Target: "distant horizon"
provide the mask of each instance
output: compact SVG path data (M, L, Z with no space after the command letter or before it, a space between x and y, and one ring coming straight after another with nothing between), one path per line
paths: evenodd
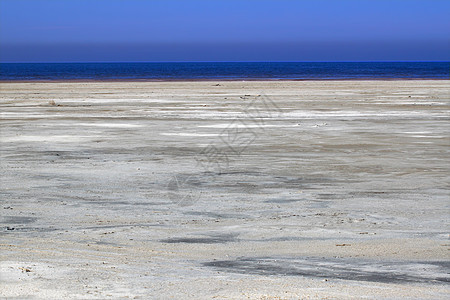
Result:
M81 64L85 63L86 64L90 63L94 64L96 63L100 64L105 63L110 64L133 63L153 63L157 64L172 63L435 63L450 63L450 60L388 60L366 61L277 61L272 61L77 61L75 62L71 61L63 62L41 61L35 61L13 62L0 62L0 64Z

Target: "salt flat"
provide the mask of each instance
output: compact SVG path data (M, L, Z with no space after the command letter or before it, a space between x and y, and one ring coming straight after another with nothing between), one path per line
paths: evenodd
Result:
M206 298L284 299L309 298L445 298L449 293L449 176L450 88L448 80L406 81L324 81L124 82L60 82L0 83L1 132L0 296L8 298Z

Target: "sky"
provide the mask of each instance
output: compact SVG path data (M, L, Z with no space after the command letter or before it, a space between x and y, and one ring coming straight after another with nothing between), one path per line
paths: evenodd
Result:
M446 61L450 60L450 0L127 0L0 0L0 62L93 62L162 61Z

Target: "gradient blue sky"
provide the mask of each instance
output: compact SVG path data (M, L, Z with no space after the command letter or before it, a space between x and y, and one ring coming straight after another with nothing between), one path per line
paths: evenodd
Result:
M154 61L369 61L450 60L450 0L442 0L147 0L0 0L0 60L4 62Z

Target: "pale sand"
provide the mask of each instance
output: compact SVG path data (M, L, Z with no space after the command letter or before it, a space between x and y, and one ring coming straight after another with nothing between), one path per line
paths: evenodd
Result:
M449 293L449 174L450 90L449 81L354 81L254 82L196 82L1 83L1 229L0 296L14 298L206 298L233 299L362 298L446 298Z

